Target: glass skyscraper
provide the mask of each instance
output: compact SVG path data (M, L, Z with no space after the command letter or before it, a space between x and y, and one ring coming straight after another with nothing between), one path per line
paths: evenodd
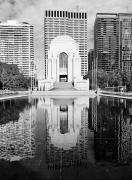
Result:
M103 69L108 72L112 71L115 69L120 69L127 72L131 75L132 65L132 14L122 13L115 14L107 13L97 13L95 22L94 31L95 47L94 45L95 53L95 59L97 63L99 69Z
M94 31L94 36L95 44L94 42L95 48L94 46L95 52L95 60L97 61L97 65L98 69L103 69L107 72L109 72L115 69L118 69L119 65L119 27L118 18L117 14L110 14L98 13L96 16Z
M131 76L132 66L132 14L124 14L120 13L119 16L119 24L120 30L119 34L120 50L119 58L122 60L121 63L121 67L123 71L126 71L130 73Z

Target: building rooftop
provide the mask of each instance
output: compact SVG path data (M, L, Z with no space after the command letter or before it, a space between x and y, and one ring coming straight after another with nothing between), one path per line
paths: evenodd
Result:
M17 20L8 20L5 22L0 22L0 25L9 26L18 26L29 25L29 23L25 22L20 22Z
M112 18L110 17L114 18L112 17L125 16L132 16L132 13L97 13L96 15L97 19L98 17L101 18Z
M117 17L118 14L116 13L97 13L96 15L97 19L98 17L101 18L112 18L110 17L114 18L112 17Z

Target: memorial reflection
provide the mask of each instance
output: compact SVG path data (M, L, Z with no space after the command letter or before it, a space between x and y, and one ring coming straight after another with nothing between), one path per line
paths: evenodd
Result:
M94 132L93 130L88 128L89 120L91 121L91 119L89 119L89 98L85 98L79 97L78 98L74 98L70 99L67 98L63 99L49 98L45 98L44 102L43 99L39 101L38 106L42 108L43 107L45 114L47 131L46 136L46 161L49 169L56 169L60 168L76 166L80 166L87 167L88 163L94 163L94 148L93 150L94 142Z

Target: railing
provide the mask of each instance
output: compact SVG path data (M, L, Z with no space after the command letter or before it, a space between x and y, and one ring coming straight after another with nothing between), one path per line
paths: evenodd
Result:
M116 92L110 91L100 90L99 93L102 94L109 94L113 95L126 96L132 96L132 92Z

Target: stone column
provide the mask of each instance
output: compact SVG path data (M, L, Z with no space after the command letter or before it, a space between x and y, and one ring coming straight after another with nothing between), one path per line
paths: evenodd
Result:
M75 54L73 54L72 61L72 81L74 81L74 75L75 77L74 72L74 66L75 62L74 64L75 56Z
M68 105L68 129L70 133L73 129L73 110L72 105Z
M60 133L60 106L58 104L57 109L57 116L58 126L58 130Z
M68 53L68 82L71 82L72 80L72 58Z
M48 59L48 77L47 75L48 79L51 79L51 59Z
M52 54L51 61L51 79L53 79L53 56Z
M55 70L56 74L56 83L57 81L57 68L58 70L57 65L57 56L56 59L56 65L55 63L56 67L56 72Z
M56 68L57 66L56 71L56 81L59 82L59 55L57 55L57 59Z
M70 57L68 52L67 56L68 54L68 66L67 71L68 77L68 81L69 83L70 75L70 68L69 70L70 66Z

